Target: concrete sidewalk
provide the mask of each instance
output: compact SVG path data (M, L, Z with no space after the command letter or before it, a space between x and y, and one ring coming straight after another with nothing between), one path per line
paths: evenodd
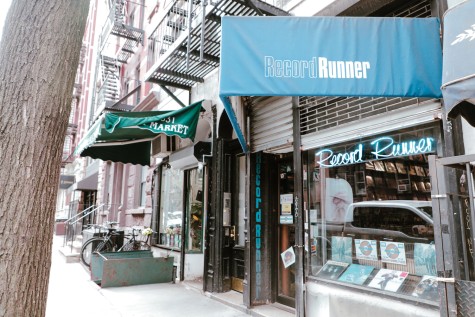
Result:
M67 263L64 257L59 251L62 241L62 237L55 237L53 245L52 264L46 313L46 317L61 317L65 316L72 317L106 317L110 316L125 317L169 317L185 316L230 317L242 317L251 315L261 317L290 317L295 315L272 305L261 306L249 310L242 303L242 297L241 293L231 292L220 294L205 293L199 289L201 285L190 282L153 284L134 286L106 288L102 289L91 280L88 272L79 262Z

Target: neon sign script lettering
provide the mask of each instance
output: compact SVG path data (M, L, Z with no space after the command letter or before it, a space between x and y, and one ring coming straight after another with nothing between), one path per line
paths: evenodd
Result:
M331 149L322 149L315 154L316 158L316 163L323 167L333 167L361 163L368 160L381 159L404 156L430 153L434 151L435 140L430 137L422 138L418 140L405 141L397 143L390 137L382 137L373 141L369 144L371 148L370 157L365 157L364 144L360 143L356 145L354 151L336 153Z
M383 137L378 139L371 142L371 144L374 148L374 151L370 152L374 155L374 159L393 157L412 155L422 154L432 152L432 144L434 139L429 137L420 139L419 140L409 141L399 143L395 143L393 139L389 137Z
M363 144L358 144L355 150L356 151L340 153L335 154L331 149L324 149L314 154L321 159L317 159L317 163L324 167L330 167L343 165L354 164L358 163L363 162Z

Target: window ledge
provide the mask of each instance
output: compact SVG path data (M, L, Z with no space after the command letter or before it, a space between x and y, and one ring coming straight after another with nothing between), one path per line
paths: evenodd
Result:
M144 214L145 212L145 208L144 207L140 208L130 209L126 210L126 214L133 214L137 215L140 214Z

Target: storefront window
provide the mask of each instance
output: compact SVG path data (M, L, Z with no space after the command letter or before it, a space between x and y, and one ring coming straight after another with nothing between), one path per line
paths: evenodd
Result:
M427 155L436 153L438 133L436 128L429 127L423 129L402 131L396 134L371 138L309 151L307 178L310 229L309 250L311 269L310 275L344 285L358 285L381 292L402 294L415 298L433 301L438 301L436 273L436 257L431 202L431 185L427 160Z
M184 174L182 170L163 167L162 170L160 204L159 233L159 244L163 246L177 249L181 249L181 231L183 216L183 190Z
M203 232L203 173L202 169L195 168L187 172L187 197L186 204L187 220L188 218L187 225L186 236L187 240L185 246L187 252L202 252Z

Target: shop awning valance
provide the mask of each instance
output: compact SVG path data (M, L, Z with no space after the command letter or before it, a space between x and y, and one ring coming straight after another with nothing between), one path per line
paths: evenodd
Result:
M223 16L222 21L222 31L220 77L220 96L244 150L248 148L234 111L228 97L233 96L344 96L427 97L440 98L442 95L440 90L442 74L442 56L439 19L433 18L384 18L362 17L239 17Z
M475 0L471 0L463 2L447 11L444 16L444 46L442 88L446 110L449 117L463 116L472 126L475 126L475 23Z
M177 136L194 140L200 112L202 107L203 100L181 109L173 111L130 112L110 113L103 114L101 118L96 121L78 145L74 154L110 161L146 165L150 165L151 147L151 141L160 134L165 134L169 136Z

